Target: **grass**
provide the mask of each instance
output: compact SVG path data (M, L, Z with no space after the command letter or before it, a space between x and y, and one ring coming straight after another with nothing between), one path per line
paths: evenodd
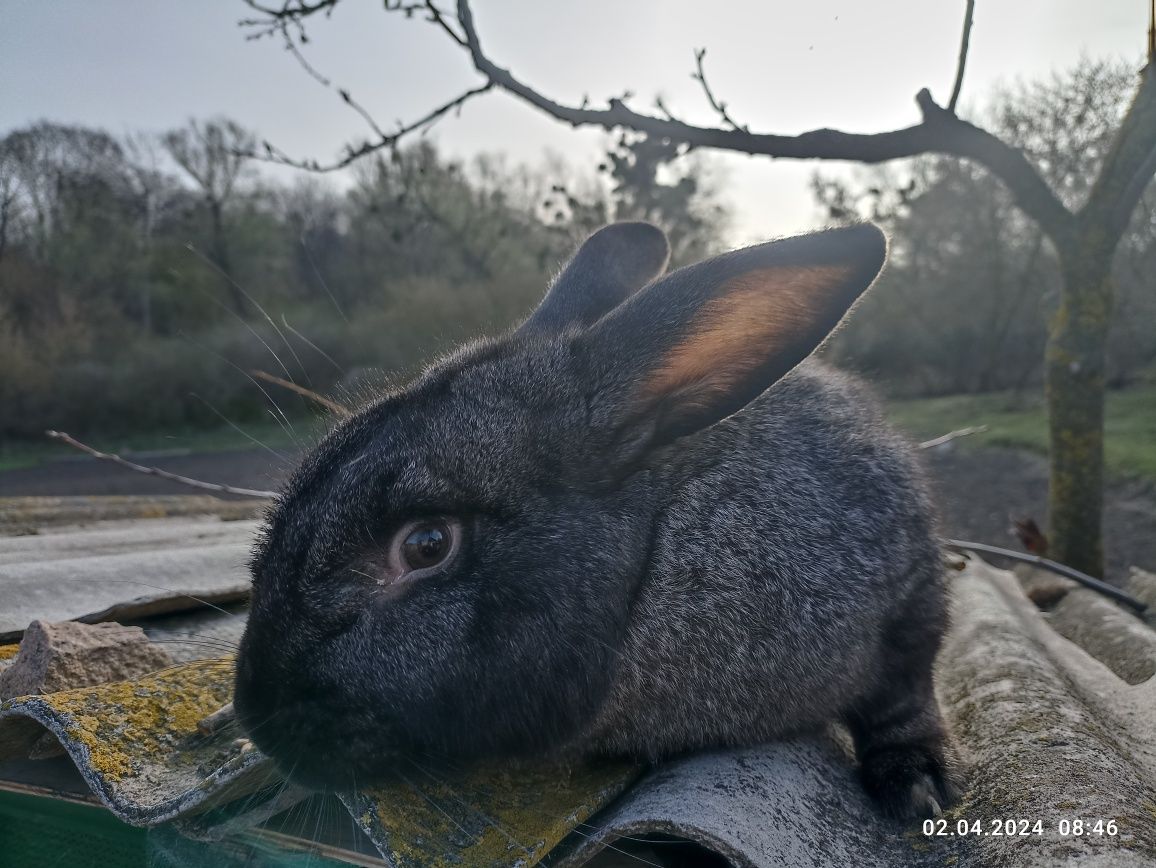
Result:
M253 439L274 449L293 449L295 444L284 428L273 421L254 424L248 423L238 425L253 441L236 430L226 426L216 429L153 432L107 437L95 435L90 438L77 435L77 439L99 450L118 453L126 457L151 454L213 452L255 447ZM42 441L26 441L0 442L0 471L26 467L61 458L76 457L79 453L66 445L46 438ZM311 421L294 419L291 424L305 443L313 442L316 431Z
M961 439L962 447L1000 446L1026 449L1045 455L1047 451L1047 427L1043 395L1016 396L1009 392L916 399L890 402L887 410L892 421L918 439L929 439L952 430L975 425L988 425L988 432ZM1115 478L1137 478L1156 483L1156 381L1107 393L1106 456L1108 472ZM99 449L121 453L161 452L169 450L196 452L222 451L253 446L252 442L232 428L223 427L219 429L143 434L109 438L97 437L84 441ZM46 440L42 442L0 443L0 471L34 465L45 460L75 455L67 446ZM292 448L292 439L279 425L272 422L239 426L251 436L275 449ZM305 443L313 441L314 426L307 420L293 420Z
M989 431L962 439L965 448L1000 446L1026 449L1042 454L1047 454L1048 438L1045 407L1042 395L1016 396L1010 393L990 393L895 401L889 403L888 414L894 423L918 439L928 439L953 430L975 425L987 425ZM1106 399L1105 457L1108 473L1115 478L1134 478L1156 483L1156 381L1109 392Z

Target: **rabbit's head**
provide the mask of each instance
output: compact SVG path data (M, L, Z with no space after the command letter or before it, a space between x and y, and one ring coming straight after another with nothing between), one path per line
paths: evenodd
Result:
M660 277L668 259L668 242L654 226L627 223L608 226L586 241L528 320L507 336L466 346L399 391L388 394L336 427L301 464L271 512L253 558L252 610L238 660L235 705L243 725L257 745L301 781L336 785L368 782L404 765L403 759L543 754L582 737L612 685L633 598L646 573L653 532L667 493L657 471L691 434L739 410L819 346L877 274L886 255L880 231L868 224L749 247Z

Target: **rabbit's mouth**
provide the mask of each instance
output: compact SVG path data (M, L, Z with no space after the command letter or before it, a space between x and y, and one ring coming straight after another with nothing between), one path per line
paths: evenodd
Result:
M323 686L306 671L271 670L243 653L239 658L234 698L234 708L242 731L261 752L270 757L284 776L310 788L338 790L369 782L380 775L379 759L388 766L400 743L395 725L380 707L371 707L354 693L334 684Z
M340 791L380 782L389 777L402 754L391 734L391 727L368 713L338 706L333 702L295 701L271 711L259 711L241 702L236 705L239 720L243 729L257 748L272 759L285 777L308 788Z

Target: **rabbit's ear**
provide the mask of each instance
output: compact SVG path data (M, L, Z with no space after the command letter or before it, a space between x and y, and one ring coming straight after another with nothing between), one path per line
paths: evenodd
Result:
M539 306L521 327L519 331L556 334L569 327L590 325L664 271L669 259L670 247L662 230L648 223L622 222L606 226L589 237L557 277Z
M879 273L885 261L887 246L884 234L871 223L762 244L730 253L671 273L635 295L576 339L594 395L592 420L596 436L605 438L613 460L632 461L641 452L702 428L736 412L810 355L836 326Z

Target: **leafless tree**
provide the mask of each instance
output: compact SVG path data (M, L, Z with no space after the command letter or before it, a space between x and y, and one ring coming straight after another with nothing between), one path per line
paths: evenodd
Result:
M0 261L3 261L9 243L13 228L19 217L19 185L17 168L6 141L0 141Z
M1133 101L1118 125L1081 204L1068 204L1045 180L1024 151L955 113L964 75L975 2L967 0L962 40L950 101L943 107L925 87L914 96L921 120L905 128L867 135L825 128L792 135L756 132L734 118L707 82L702 52L696 53L696 76L719 121L716 126L698 126L677 118L660 101L652 112L637 110L626 97L611 98L604 106L566 104L550 97L495 61L483 48L469 0L457 0L454 14L430 0L385 0L386 11L428 21L468 55L481 80L478 85L391 132L383 131L346 90L338 91L342 99L369 121L374 137L347 145L342 157L329 165L293 160L266 142L265 157L317 170L342 167L364 155L395 146L404 136L422 129L490 90L503 90L563 123L613 130L633 130L693 148L711 148L779 158L847 160L872 164L922 154L942 154L979 163L1003 182L1022 211L1035 221L1056 250L1064 279L1060 306L1050 325L1045 361L1050 425L1050 536L1056 558L1086 572L1102 576L1103 419L1106 339L1113 296L1111 261L1139 200L1156 172L1156 40L1149 29L1149 62L1138 74ZM276 4L245 0L256 15L244 22L254 36L279 35L294 52L304 39L307 19L330 14L342 0L284 0Z
M134 200L137 224L136 241L137 257L146 263L151 255L155 231L166 197L172 192L173 180L163 169L160 145L155 136L139 133L125 136L121 142L127 157L125 167L129 187ZM142 282L140 303L142 323L147 333L152 331L152 307L151 288L147 282Z
M11 133L3 139L3 168L5 197L10 199L8 215L11 222L18 210L22 215L23 232L37 261L45 261L49 255L48 246L51 235L85 197L73 195L79 187L117 190L122 184L123 153L118 142L104 131L47 122L40 122ZM8 231L14 229L10 221Z
M172 158L198 187L209 217L211 242L210 257L220 272L226 291L237 314L243 317L249 312L247 302L233 275L226 223L226 212L238 191L238 184L249 161L247 154L253 150L256 141L250 133L231 119L217 118L205 122L190 121L186 127L167 132L162 137L163 146Z

